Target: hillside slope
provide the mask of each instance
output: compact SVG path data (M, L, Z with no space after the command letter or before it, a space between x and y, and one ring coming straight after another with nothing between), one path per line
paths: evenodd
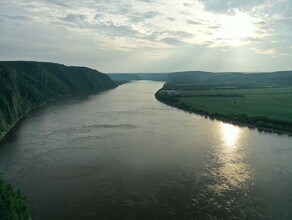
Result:
M168 74L165 81L169 84L204 84L227 84L225 85L231 84L236 85L234 84L259 85L267 85L275 84L279 85L280 84L284 85L288 84L292 84L292 71L283 71L264 73L245 73L227 72L215 73L211 72L193 71L187 72L179 72Z
M10 61L5 62L0 62L0 141L4 136L15 123L31 110L55 99L63 97L86 93L97 92L113 88L117 85L108 77L108 76L90 68L82 67L70 67L59 64L39 62L21 61Z
M133 74L117 73L109 73L111 74L107 74L111 77L112 80L119 82L126 82L139 80L143 80L160 81L165 81L165 80L168 75L168 73L137 73Z
M111 74L107 74L112 80L119 84L127 83L128 82L132 81L141 80L141 78L135 74L130 74L120 73L120 74L118 73L114 74L116 73L109 73Z

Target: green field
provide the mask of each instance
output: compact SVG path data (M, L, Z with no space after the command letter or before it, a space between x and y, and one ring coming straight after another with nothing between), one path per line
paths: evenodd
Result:
M167 85L160 91L156 95L157 99L165 103L191 112L195 112L215 118L252 126L268 130L273 130L291 133L292 131L292 86L280 87L249 87L245 86L245 88L236 87L204 86L188 86L184 88L184 86L174 86L171 88ZM171 89L176 92L170 95L165 89Z
M180 94L184 95L188 95L191 97L184 97L178 98L179 102L207 111L211 113L234 114L246 114L250 116L264 116L273 119L291 121L292 123L292 87L288 87L284 88L278 88L256 89L247 89L217 90L201 91L203 90L195 91L180 91Z

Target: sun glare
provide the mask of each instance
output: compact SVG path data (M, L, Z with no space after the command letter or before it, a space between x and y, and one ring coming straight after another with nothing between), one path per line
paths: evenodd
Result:
M237 141L239 137L239 128L231 124L229 124L223 123L221 128L222 134L222 138L227 148L233 148L236 144Z
M252 17L245 13L236 10L234 14L232 15L223 15L218 18L219 28L217 28L215 33L214 34L215 39L219 41L225 45L232 46L239 46L243 44L244 44L244 40L249 37L251 37L255 29L253 24Z

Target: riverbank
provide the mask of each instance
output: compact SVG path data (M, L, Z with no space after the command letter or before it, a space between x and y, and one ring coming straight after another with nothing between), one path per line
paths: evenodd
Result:
M228 91L221 90L217 91L212 90L190 90L186 91L182 90L166 90L162 89L155 93L156 99L166 104L188 112L201 115L207 118L219 120L241 126L245 126L250 128L254 128L264 132L283 134L292 135L292 122L288 120L283 120L282 118L289 114L290 109L283 109L285 108L277 103L281 102L278 95L276 104L275 102L268 102L275 99L269 90L262 94L257 93L257 99L248 97L246 96L253 94L250 90L244 92L228 88ZM288 97L282 96L284 94L290 96L290 91L285 93L282 90L287 90L286 88L281 90L282 98L284 97L283 104ZM267 117L273 115L277 116L273 118Z
M19 121L25 117L28 113L49 103L57 100L72 96L95 93L114 88L117 86L108 76L95 70L84 67L70 67L59 64L38 62L20 61L12 61L8 62L0 62L0 142L15 126ZM28 209L23 198L19 192L14 192L11 186L4 181L0 175L0 219L30 219Z
M291 191L291 176L292 137L270 134L263 135L255 130L229 126L220 122L184 112L163 104L155 99L154 93L163 86L162 82L141 81L125 84L115 89L85 99L79 98L55 102L28 115L18 128L10 133L4 147L0 148L0 172L5 173L5 178L26 196L30 211L33 219L53 220L114 219L126 220L131 219L179 219L183 220L221 217L225 219L259 219L264 216L270 219L287 218L292 215L289 206Z
M40 104L40 105L33 108L29 109L16 121L8 127L6 131L1 133L0 134L0 143L4 140L7 135L14 129L16 125L20 123L25 117L26 116L32 112L42 108L49 104L62 100L71 99L69 98L83 96L95 95L105 91L109 90L111 89L107 89L102 91L88 92L77 94L66 96L64 96L49 100L47 102ZM118 83L117 86L119 85Z
M57 99L78 95L85 94L95 93L114 88L118 85L111 80L108 76L95 70L84 67L71 67L60 64L28 61L8 61L6 62L0 62L0 117L0 141L15 125L15 124L31 111Z
M25 202L25 198L21 195L19 191L15 192L13 190L11 186L3 181L2 177L0 175L0 219L15 220L13 219L26 220L31 220L30 216L29 211Z

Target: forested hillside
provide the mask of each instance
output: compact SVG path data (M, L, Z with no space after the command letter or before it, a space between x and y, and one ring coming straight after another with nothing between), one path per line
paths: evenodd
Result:
M12 61L10 62L0 62L0 139L4 136L11 127L28 112L32 109L40 106L48 102L58 98L84 93L97 92L115 87L116 85L108 76L90 68L80 67L70 67L59 64L38 62L16 61Z

